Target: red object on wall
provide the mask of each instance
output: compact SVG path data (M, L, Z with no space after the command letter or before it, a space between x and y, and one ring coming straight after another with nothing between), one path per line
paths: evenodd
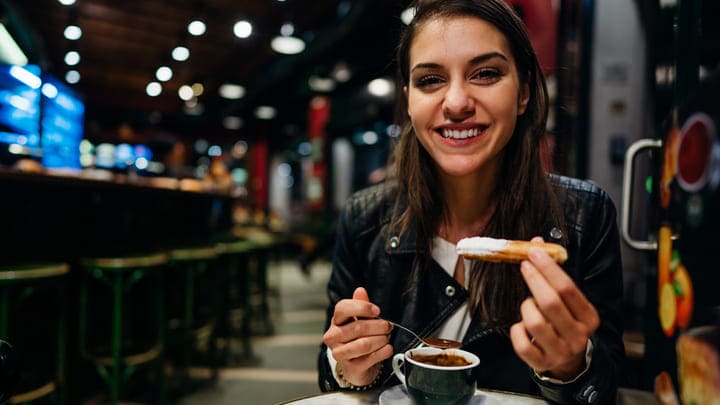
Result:
M528 31L531 42L539 60L541 67L546 75L553 75L556 69L557 32L558 16L552 5L552 0L507 0L509 4L520 9L522 15Z
M253 143L249 149L251 156L251 162L250 183L251 195L255 202L255 209L265 211L268 204L268 146L266 140L258 140Z
M307 204L310 209L316 211L321 211L325 209L327 200L327 192L328 188L327 183L327 165L324 153L326 136L325 127L330 117L330 102L329 98L322 96L316 96L310 102L308 114L308 136L311 141L313 150L312 155L313 164L308 183L310 188L307 195Z

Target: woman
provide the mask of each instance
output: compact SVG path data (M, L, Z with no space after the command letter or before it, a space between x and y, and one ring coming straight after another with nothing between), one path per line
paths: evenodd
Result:
M404 125L394 156L395 179L354 194L340 216L332 275L328 287L330 303L319 363L321 389L362 389L393 382L386 362L394 352L402 352L417 344L406 332L394 331L385 318L409 327L422 335L462 340L463 348L480 356L478 386L540 395L559 403L614 401L623 355L620 312L622 283L615 210L606 193L589 183L543 173L539 148L547 116L547 93L542 72L521 21L502 0L445 0L418 2L416 15L401 39L397 54L399 74L403 89L402 106ZM570 259L561 268L539 249L531 249L530 259L519 266L458 260L454 245L463 238L477 235L535 241L548 240L565 245Z

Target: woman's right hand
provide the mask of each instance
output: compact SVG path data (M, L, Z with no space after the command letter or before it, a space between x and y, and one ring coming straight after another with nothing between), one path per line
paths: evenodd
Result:
M337 362L342 371L343 378L348 382L356 386L362 386L372 383L376 378L379 372L377 364L392 356L393 349L389 342L389 335L393 326L387 321L380 319L376 319L380 314L380 308L369 301L369 297L364 287L359 287L354 291L352 299L342 299L335 306L332 320L329 328L323 336L323 342L331 351L333 357Z

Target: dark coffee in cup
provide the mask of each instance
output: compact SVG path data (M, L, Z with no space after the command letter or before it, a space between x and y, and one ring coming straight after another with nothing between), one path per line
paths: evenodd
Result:
M436 354L424 354L416 353L411 355L411 358L416 361L427 364L438 366L451 367L466 366L472 364L467 360L461 356L443 352Z

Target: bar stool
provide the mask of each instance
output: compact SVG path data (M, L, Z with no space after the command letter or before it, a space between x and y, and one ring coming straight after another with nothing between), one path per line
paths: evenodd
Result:
M277 243L274 237L270 234L266 234L259 238L252 240L254 244L248 265L248 281L250 285L249 307L250 317L251 321L257 321L251 330L256 334L268 336L274 334L274 326L271 320L270 313L269 297L271 292L268 283L268 268L271 258L277 247ZM274 290L275 296L279 294Z
M271 257L278 249L280 242L274 234L261 227L238 227L233 230L233 234L242 240L251 241L252 248L248 255L246 280L249 285L248 290L248 309L252 332L261 335L271 335L275 332L270 316L269 296L271 291L268 285L268 268Z
M251 344L251 334L250 323L252 314L250 308L250 285L248 268L249 258L255 247L254 243L245 239L237 239L232 241L217 243L217 249L219 256L219 263L218 290L220 300L218 326L216 330L216 338L222 340L223 354L224 359L233 358L229 361L234 364L247 365L256 364L259 360L254 356ZM231 348L234 337L239 337L241 346L241 354L236 355Z
M81 354L94 363L97 373L108 386L110 403L115 404L119 402L122 387L134 373L138 367L145 364L154 363L157 392L156 403L164 403L164 356L165 322L163 284L163 271L167 263L167 255L160 253L154 254L104 258L86 258L81 261L87 276L82 279L80 294L79 343ZM88 344L88 319L90 287L90 280L96 280L110 289L111 295L110 312L111 322L109 343L109 352L100 350L93 351ZM125 316L130 316L124 312L125 300L140 281L147 279L151 284L147 304L153 303L154 319L147 323L155 328L155 337L152 343L145 342L144 347L131 347L136 336L131 336L132 322L126 322ZM133 300L128 300L128 304L133 304Z
M29 264L0 267L0 339L8 341L13 345L18 356L25 358L25 366L20 371L19 380L16 391L10 399L10 403L26 403L54 394L56 403L64 404L65 374L65 302L63 292L65 286L57 281L64 279L70 268L66 263L47 263L45 264ZM23 311L23 304L29 303L32 297L38 296L41 290L50 288L55 290L57 297L49 302L39 302L39 308ZM38 336L38 331L22 330L52 319L57 321L54 330L43 331L46 336ZM37 322L29 323L27 319L21 319L22 323L18 325L14 318L20 312L33 313L33 316L44 313ZM55 356L41 350L48 344L47 337L54 335ZM39 375L48 365L54 369L49 376ZM26 374L27 369L33 374ZM42 342L35 341L40 338Z
M182 273L178 280L174 271L168 273L166 279L169 323L168 344L175 336L179 342L179 351L176 365L183 375L187 375L193 351L206 347L207 351L207 359L214 379L217 375L217 365L214 339L212 337L214 333L219 304L217 297L216 272L212 265L219 255L216 246L202 246L173 249L168 252L169 264L170 269Z

